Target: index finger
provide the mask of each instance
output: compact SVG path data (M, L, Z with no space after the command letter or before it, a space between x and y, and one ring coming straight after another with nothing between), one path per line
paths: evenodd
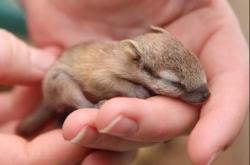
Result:
M0 29L0 84L27 84L40 82L43 76L50 65L54 62L56 57L47 51L37 49L30 47L23 42L19 39L10 33L4 30Z

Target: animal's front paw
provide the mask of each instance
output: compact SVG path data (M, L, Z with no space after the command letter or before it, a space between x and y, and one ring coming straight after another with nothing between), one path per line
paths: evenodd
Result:
M94 108L98 108L98 109L108 100L103 100L99 101L96 105L95 103Z
M149 91L142 86L139 86L138 84L138 88L134 91L135 93L135 97L140 98L144 98L142 99L150 97L150 95Z

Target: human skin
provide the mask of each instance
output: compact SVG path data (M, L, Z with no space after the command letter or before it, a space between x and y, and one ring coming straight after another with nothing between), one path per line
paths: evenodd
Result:
M124 151L132 150L141 146L168 140L182 135L190 131L187 150L192 163L198 165L209 164L216 153L222 151L230 145L238 134L246 116L248 107L248 47L235 17L227 1L205 0L196 1L192 0L186 1L182 0L172 1L134 1L130 0L122 1L110 0L104 4L99 0L89 1L81 0L77 1L49 0L31 1L25 0L23 5L27 13L29 31L34 42L41 48L51 46L63 49L81 41L92 40L120 39L146 32L148 28L148 24L161 25L182 41L184 45L197 54L207 74L211 96L208 102L199 108L191 106L177 100L158 96L144 100L128 98L115 98L104 104L100 109L89 109L77 110L67 118L62 131L65 139L70 140L75 137L77 133L85 128L85 135L82 141L77 143L83 148L72 149L79 154L88 149L83 147L90 147L100 149L99 157L91 154L93 163L107 157L101 149ZM26 95L26 100L34 99L36 89L29 87L19 92L19 98L13 93L24 109L21 116L32 109L34 102L24 102L20 97L28 91ZM38 137L48 137L55 132L51 131ZM0 101L5 105L8 100L14 98L5 98ZM16 106L11 106L10 110L15 110ZM56 159L53 153L50 158ZM112 127L106 127L112 122ZM9 117L8 121L15 118ZM12 135L13 138L20 138ZM63 142L63 146L68 144ZM114 124L113 120L118 121ZM105 143L100 142L105 140ZM59 139L60 130L58 134Z
M0 151L5 154L0 155L0 162L3 164L52 164L73 164L80 163L84 165L87 164L108 165L117 162L121 162L121 164L126 164L133 159L135 152L130 152L118 153L112 152L94 151L90 149L73 145L63 139L62 134L62 130L54 130L47 133L44 133L29 141L15 134L15 128L19 120L24 117L27 113L36 108L39 103L41 98L40 85L41 80L49 66L54 62L60 50L55 47L47 47L44 49L38 49L27 45L10 33L0 28L0 84L9 85L13 85L14 89L10 92L0 92Z

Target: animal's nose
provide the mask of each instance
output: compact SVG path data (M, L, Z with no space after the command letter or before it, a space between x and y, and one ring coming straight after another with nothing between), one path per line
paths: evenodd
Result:
M182 96L182 99L188 102L195 103L201 103L205 101L209 98L210 94L209 89L208 91L207 85L203 85L198 88L196 88L196 89L189 92L188 92Z
M210 94L210 93L207 89L206 91L202 93L202 100L207 100L209 98Z
M210 93L206 85L203 85L191 92L194 96L195 94L197 98L200 102L206 101L204 100L207 100L210 95Z

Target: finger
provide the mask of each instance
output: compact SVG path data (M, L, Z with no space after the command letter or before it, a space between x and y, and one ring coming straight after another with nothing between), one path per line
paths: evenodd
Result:
M56 56L48 52L50 51L44 51L40 50L30 47L10 33L4 30L0 30L0 84L26 84L35 83L39 82L48 68L55 60Z
M136 152L132 151L133 152L116 152L100 151L96 151L94 152L93 152L85 158L82 164L83 165L126 165L133 161L136 155Z
M140 141L151 142L155 142L167 140L182 135L193 127L198 118L198 109L195 109L194 107L173 99L158 96L146 100L131 98L116 98L109 101L102 106L98 114L96 122L98 130L103 133L113 135L131 140Z
M31 111L35 109L39 103L41 98L41 93L39 85L38 87L30 87L18 86L13 89L13 91L6 93L1 93L0 96L0 124L4 123L10 120L19 119L21 118Z
M10 164L10 160L12 164L35 164L39 165L46 164L58 164L62 165L75 164L79 163L91 150L85 148L76 146L69 143L63 139L62 135L60 130L56 130L39 136L30 142L28 142L22 138L12 135L1 134L0 139L1 143L0 152L5 154L0 154L0 159L2 164Z
M242 84L237 81L239 80L233 80L233 77L229 75L225 75L213 80L217 82L210 87L212 95L209 102L204 107L201 114L201 118L194 129L189 139L189 143L188 148L190 157L195 164L207 164L211 158L218 153L222 152L226 148L228 147L239 133L245 117L246 117L247 107L246 103L248 98L247 94L240 95L236 94L240 91L243 91L246 84ZM232 88L233 84L237 84L241 87Z
M207 44L201 55L201 60L209 70L208 74L212 77L210 81L210 85L211 95L210 100L207 105L202 109L201 118L192 132L188 144L188 148L190 157L193 163L197 165L211 163L219 153L230 145L239 133L247 113L249 101L249 89L248 50L238 26L235 20L233 22L230 20L216 33L207 42ZM234 17L228 5L221 1L222 5L227 7L220 10L225 10L228 15L227 17ZM215 60L219 58L224 60Z
M96 123L96 117L98 110L96 109L81 109L83 110L79 110L75 111L69 115L64 123L63 128L63 135L65 139L70 141L70 142L81 146L93 148L98 149L102 149L116 151L126 151L138 148L138 147L145 146L150 144L152 143L140 143L132 141L125 140L120 138L109 135L103 134L98 132L96 128L95 121Z
M214 5L214 3L215 2L202 0L196 3L197 7L187 13L183 14L182 16L177 19L173 21L168 25L165 28L169 31L188 48L190 49L198 55L199 55L207 40L214 33L218 30L218 26L219 28L224 22L223 12L222 12L216 8L218 7ZM185 26L185 28L182 27ZM194 29L196 30L191 30Z
M19 121L17 120L14 120L7 122L0 126L0 133L3 134L16 134L16 131L15 131L17 124L18 126Z

